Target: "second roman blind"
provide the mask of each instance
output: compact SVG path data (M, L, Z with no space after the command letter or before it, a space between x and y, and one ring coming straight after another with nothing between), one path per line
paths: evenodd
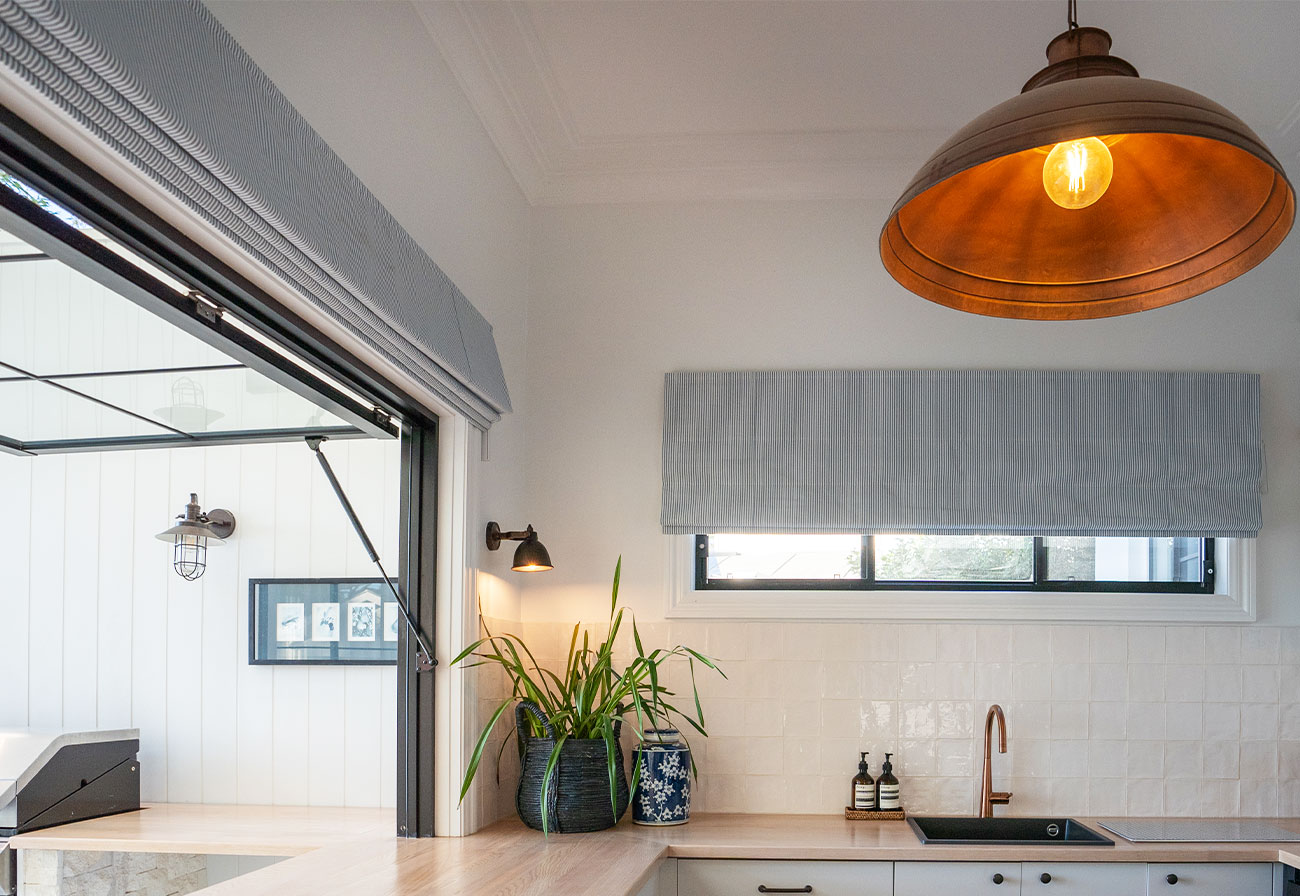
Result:
M1262 457L1258 375L1240 373L982 370L837 370L810 371L675 372L666 376L661 523L664 533L759 532L885 532L1132 536L1254 537L1260 529Z

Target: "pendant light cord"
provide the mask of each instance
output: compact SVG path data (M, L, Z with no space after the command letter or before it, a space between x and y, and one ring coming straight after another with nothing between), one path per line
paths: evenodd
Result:
M1079 27L1077 20L1077 0L1067 0L1067 10L1068 28L1070 31L1077 30Z
M351 522L372 562L376 565L393 596L417 645L418 672L431 671L437 664L432 651L421 630L392 580L382 566L378 554L345 494L321 448L324 437L307 437L306 442L315 454L346 515Z

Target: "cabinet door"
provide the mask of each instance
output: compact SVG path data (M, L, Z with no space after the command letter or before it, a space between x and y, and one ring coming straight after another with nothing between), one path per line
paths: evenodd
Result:
M787 861L678 859L678 896L758 896L762 894L811 894L815 896L890 896L893 888L891 862L819 861Z
M1147 867L1140 863L1077 863L1054 862L1050 863L1022 863L1021 896L1145 896L1147 883ZM1176 896L1176 894L1161 894L1161 896Z
M1166 863L1147 865L1147 896L1271 896L1273 882L1272 865L1268 863Z
M963 896L1021 896L1021 864L1013 862L899 862L895 864L894 885L894 896L938 896L942 894L959 894Z

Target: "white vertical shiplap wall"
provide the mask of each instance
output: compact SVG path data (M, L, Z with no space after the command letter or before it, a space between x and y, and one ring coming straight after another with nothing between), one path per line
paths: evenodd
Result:
M248 665L248 584L249 578L367 576L375 572L306 445L293 444L27 457L0 456L0 727L141 728L142 796L151 801L389 806L395 801L396 676L394 667L285 667ZM334 441L325 447L332 464L390 571L396 568L399 455L396 441ZM196 582L186 582L170 570L170 546L154 538L182 508L193 490L204 508L225 507L239 520L234 538L209 552L207 572Z

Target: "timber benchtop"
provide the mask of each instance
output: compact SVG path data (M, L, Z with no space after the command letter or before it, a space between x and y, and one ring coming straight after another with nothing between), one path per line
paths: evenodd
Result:
M289 855L295 858L203 890L211 896L289 896L293 894L358 894L362 896L470 896L633 896L651 877L660 858L906 861L1280 862L1300 867L1300 843L1129 843L1117 837L1115 847L965 846L921 845L904 821L850 822L836 816L762 815L699 815L683 826L660 828L635 826L627 818L614 829L590 834L541 836L515 820L503 821L469 837L410 840L394 838L392 810L170 804L21 835L10 841L17 849L43 849ZM1300 819L1266 819L1299 834Z

